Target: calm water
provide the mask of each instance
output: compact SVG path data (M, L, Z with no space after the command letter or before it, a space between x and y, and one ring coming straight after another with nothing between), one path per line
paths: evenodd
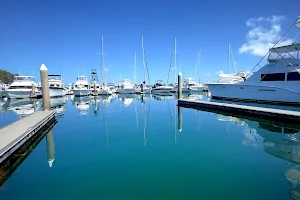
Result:
M186 108L182 108L182 119L178 121L178 109L173 96L166 97L158 96L117 95L107 98L94 97L74 98L69 97L54 99L52 103L58 112L58 122L50 132L36 147L32 152L0 188L0 199L12 200L17 199L158 199L287 199L300 196L299 187L296 180L300 173L297 167L300 162L299 139L299 130L294 128L280 127L270 122L245 119L228 116ZM0 127L8 124L41 108L41 101L22 100L1 102ZM204 94L187 97L197 99L207 100L207 96ZM285 132L294 134L281 134Z

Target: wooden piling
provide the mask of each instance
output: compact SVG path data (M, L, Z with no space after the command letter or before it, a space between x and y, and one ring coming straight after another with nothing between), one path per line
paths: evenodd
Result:
M182 97L182 75L181 70L178 75L178 99L181 99Z
M43 100L44 110L49 110L51 109L50 100L49 84L48 81L48 71L47 67L43 64L42 63L40 70L40 77L41 81L42 91Z

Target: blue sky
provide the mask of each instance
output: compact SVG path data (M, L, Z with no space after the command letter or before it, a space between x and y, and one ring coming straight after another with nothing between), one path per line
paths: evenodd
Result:
M35 1L31 0L23 1L2 1L0 8L0 68L24 75L35 75L39 81L39 68L43 62L48 68L50 73L62 73L63 77L67 83L74 82L78 74L90 75L92 67L97 69L100 79L101 56L97 53L101 52L101 35L104 34L104 63L105 69L104 76L109 81L116 81L121 77L133 80L133 74L134 52L137 52L137 82L142 81L142 60L141 37L144 37L150 80L152 84L158 79L167 80L171 56L174 46L174 38L177 37L177 67L181 64L184 77L194 76L198 49L201 49L201 80L204 81L216 79L218 71L227 71L228 42L230 42L234 58L237 64L237 69L248 71L254 67L270 44L275 43L278 38L295 20L300 13L297 9L298 1L292 0L287 3L278 0L268 1L204 1L188 0L184 1L132 0L117 0L103 1L99 0L83 1L69 0ZM171 71L170 81L174 82L174 71Z

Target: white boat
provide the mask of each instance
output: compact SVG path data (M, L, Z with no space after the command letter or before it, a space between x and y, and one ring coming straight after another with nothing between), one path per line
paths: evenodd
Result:
M77 76L77 77L73 90L72 90L74 95L77 96L86 96L90 94L89 85L87 79L87 77L82 75L81 76Z
M271 48L268 53L268 63L254 73L245 81L233 84L215 83L211 83L207 84L212 97L214 99L237 100L249 101L263 103L290 104L295 104L300 105L300 59L299 55L300 47L300 42L283 46ZM300 27L300 22L298 22L298 26Z
M135 90L134 84L131 83L129 79L123 79L123 80L119 82L119 86L117 90L118 93L123 94L132 94L136 91Z
M200 92L207 91L208 89L206 85L201 83L197 83L194 79L195 78L188 78L184 79L183 85L184 87L182 88L182 92Z
M61 80L61 75L54 74L50 74L49 76L48 74L49 89L50 97L61 97L66 95L66 93L64 91L64 85L62 79Z
M37 88L37 84L35 81L35 77L31 76L15 76L13 82L6 90L6 96L7 94L8 98L14 99L12 98L29 98L41 93Z
M174 87L170 86L166 86L163 82L162 80L157 80L152 88L152 91L150 92L155 93L171 93L171 91L172 91Z
M195 71L194 78L190 78L190 77L185 79L183 84L184 88L190 92L200 92L207 91L208 89L206 85L202 83L200 83L200 57L201 49L199 49L198 52L197 63ZM198 79L199 83L196 82L195 79L197 75L197 71L199 75Z

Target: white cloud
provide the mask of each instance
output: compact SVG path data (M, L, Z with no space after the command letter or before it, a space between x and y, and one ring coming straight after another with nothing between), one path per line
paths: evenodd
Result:
M205 73L204 76L211 76L211 74L209 73Z
M260 144L263 142L263 138L259 135L257 133L256 129L252 129L252 128L246 126L246 128L245 128L243 133L244 135L244 139L242 141L242 145L247 146L249 146L259 149L261 148Z
M265 18L266 17L253 18L249 19L246 23L246 24L250 29L246 36L247 43L243 44L239 49L240 54L241 53L248 53L254 55L260 56L264 56L268 51L280 38L281 26L280 22L284 19L284 16L272 16ZM288 44L292 42L290 39L286 39L279 44L282 45Z

